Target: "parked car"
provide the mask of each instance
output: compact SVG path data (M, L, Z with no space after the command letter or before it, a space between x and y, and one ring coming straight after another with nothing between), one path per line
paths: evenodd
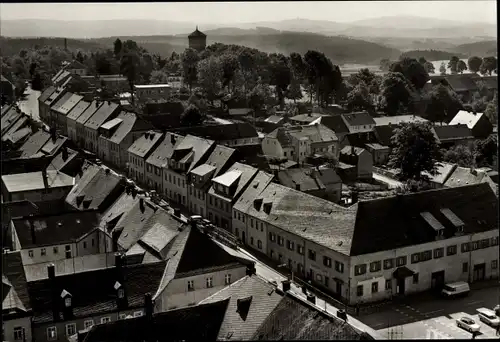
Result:
M457 326L472 333L475 332L479 332L480 330L480 325L477 323L472 319L468 317L460 317L462 318L456 320Z
M441 293L444 297L450 298L452 297L467 296L470 291L470 287L468 283L466 282L457 282L453 283L450 283L445 285Z
M497 327L500 323L500 318L496 316L495 312L493 310L485 308L479 308L477 310L480 321L489 325L493 327Z
M188 223L197 222L201 221L203 218L202 216L198 215L193 215L188 218Z

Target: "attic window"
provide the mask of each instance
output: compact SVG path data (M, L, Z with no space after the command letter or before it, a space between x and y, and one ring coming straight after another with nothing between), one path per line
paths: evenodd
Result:
M65 300L65 307L71 307L71 297L67 297Z

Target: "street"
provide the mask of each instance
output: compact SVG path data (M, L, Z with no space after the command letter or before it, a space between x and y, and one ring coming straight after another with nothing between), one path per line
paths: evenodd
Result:
M35 121L40 121L39 114L38 98L42 92L31 89L29 85L25 91L25 98L18 101L18 105L21 110L22 111L33 118Z
M214 240L217 244L230 254L245 259L255 261L256 274L269 281L270 282L276 281L279 288L282 288L281 281L286 280L287 278L275 270L256 259L252 254L241 248L233 249L223 244L218 241ZM379 332L353 317L348 315L348 323L358 329L366 332L377 339L386 339L386 337ZM316 297L316 307L321 310L325 311L336 317L339 308L334 307L320 298ZM306 299L306 295L302 292L302 288L293 283L292 282L290 292L303 299Z
M495 329L479 321L476 310L481 307L492 308L500 301L500 288L494 287L472 290L469 296L463 298L445 299L429 294L407 299L400 303L392 303L384 306L383 310L373 313L359 316L359 320L377 330L388 337L391 332L398 331L404 339L422 338L435 339L471 339L472 337L470 333L456 326L456 319L466 316L472 318L481 325L481 334L476 338L481 339L497 338Z
M388 184L390 189L394 189L402 186L403 185L402 183L398 181L380 174L373 172L373 178L377 180L378 181Z

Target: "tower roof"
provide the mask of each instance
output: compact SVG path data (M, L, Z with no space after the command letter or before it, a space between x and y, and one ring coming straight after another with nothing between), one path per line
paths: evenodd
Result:
M195 31L192 32L188 37L188 38L197 37L206 37L206 35L202 32L198 30L198 26L197 26Z

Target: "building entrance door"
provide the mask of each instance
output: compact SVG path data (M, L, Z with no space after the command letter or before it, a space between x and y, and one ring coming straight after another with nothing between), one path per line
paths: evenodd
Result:
M481 281L485 279L485 268L486 268L484 263L480 264L474 265L473 276L473 281Z
M397 293L402 296L405 294L405 279L407 278L397 279Z
M443 287L445 284L445 272L443 269L442 271L434 272L432 273L431 278L431 289L435 290L436 291L441 291Z

